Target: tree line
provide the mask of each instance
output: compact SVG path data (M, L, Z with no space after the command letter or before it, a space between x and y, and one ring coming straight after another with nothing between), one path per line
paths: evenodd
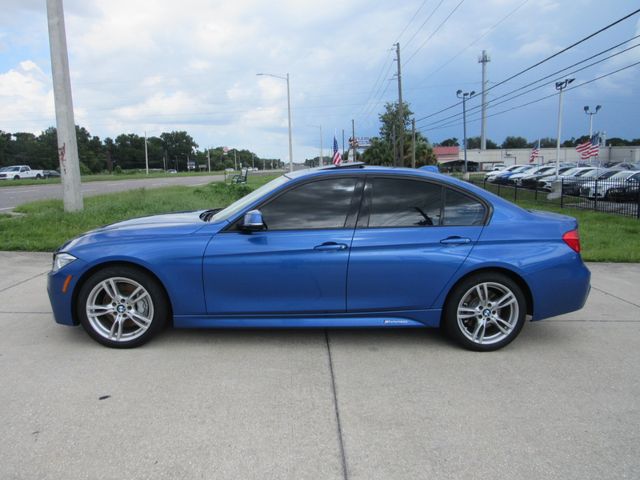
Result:
M500 149L533 148L538 145L538 140L533 141L529 141L525 138L520 136L507 136L500 146L490 139L486 139L486 149ZM607 146L633 146L640 145L640 139L627 140L619 137L613 137L606 140ZM580 137L573 137L561 143L561 147L574 147L588 140L589 135L584 135ZM556 139L550 137L540 138L540 148L556 148ZM479 149L481 142L480 136L467 138L467 149ZM461 142L455 137L443 140L437 146L461 146Z
M195 162L195 168L208 165L207 153L210 155L211 170L223 170L227 168L255 167L260 169L267 168L281 168L284 164L278 159L262 159L249 150L243 149L227 149L222 146L206 150L198 150L198 145L186 131L171 131L147 138L147 145L149 168L156 169L186 171L189 163ZM76 126L76 131L81 172L85 174L105 172L118 172L124 170L145 168L145 137L132 133L119 135L114 138L107 137L103 140L93 135L84 127ZM25 132L9 133L0 130L0 167L11 165L28 165L35 169L53 170L59 168L56 128L50 127L37 135Z

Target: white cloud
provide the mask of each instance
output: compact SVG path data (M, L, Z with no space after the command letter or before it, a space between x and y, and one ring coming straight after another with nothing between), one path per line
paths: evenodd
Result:
M397 94L393 66L382 79L385 95L370 96L375 79L380 76L384 58L390 64L389 50L422 1L408 0L399 5L361 0L316 2L301 0L212 2L208 0L183 0L176 2L65 0L66 23L77 120L101 137L127 132L157 131L186 128L201 145L236 145L254 149L261 155L287 159L286 82L276 78L256 77L255 73L291 74L291 91L296 159L317 155L317 132L307 125L323 125L328 146L334 130L349 129L353 117L359 134L376 134L376 116L384 100L394 100ZM499 80L575 40L585 30L595 30L601 22L590 17L589 26L570 9L560 8L559 0L530 0L510 18L428 80L427 75L462 50L525 0L488 0L484 2L466 2L403 68L406 96L418 117L450 104L458 87L479 80L478 52L487 47L492 58L489 68L491 81ZM3 17L0 21L0 100L0 128L12 131L20 129L41 130L53 122L44 1L40 0L3 0ZM428 2L401 38L404 62L420 46L458 2L448 0L408 46L406 42L437 4ZM607 9L611 18L628 13L628 0L613 0ZM581 11L602 8L595 0L575 0ZM620 76L611 91L620 90L634 80ZM366 101L376 102L368 118L362 115ZM489 130L495 132L502 116L490 121ZM513 122L505 121L501 131L514 128ZM461 136L454 128L440 134ZM424 89L425 82L438 88ZM525 121L518 128L529 128Z

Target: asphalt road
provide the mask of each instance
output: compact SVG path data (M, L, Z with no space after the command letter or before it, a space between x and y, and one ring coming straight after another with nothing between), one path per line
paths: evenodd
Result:
M156 188L177 185L197 186L216 181L224 181L224 175L213 175L209 176L169 176L162 178L87 182L82 184L82 195L89 196L141 188ZM36 200L62 198L62 184L42 184L11 187L0 187L0 212L10 210L18 205Z
M45 275L50 263L50 254L0 253L0 426L0 478L5 479L316 479L511 479L636 479L640 470L640 338L639 265L592 264L593 290L585 308L580 312L526 325L520 337L506 349L487 354L464 351L430 330L182 331L168 330L143 348L125 351L109 350L93 342L82 330L54 324L45 292Z

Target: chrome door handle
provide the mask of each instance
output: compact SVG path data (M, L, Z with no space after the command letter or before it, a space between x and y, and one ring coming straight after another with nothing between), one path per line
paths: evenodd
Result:
M465 237L455 236L451 236L444 239L440 240L440 243L446 245L458 245L467 244L471 242L471 239Z
M314 250L326 251L335 250L343 250L347 249L347 245L345 244L333 242L326 242L321 244L314 247Z

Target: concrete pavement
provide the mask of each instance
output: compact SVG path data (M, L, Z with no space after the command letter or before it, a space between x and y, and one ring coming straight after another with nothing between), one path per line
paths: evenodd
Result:
M81 188L84 196L91 196L140 188L155 188L178 185L195 186L217 181L224 181L224 175L192 176L175 176L167 175L167 177L142 179L82 182ZM62 198L62 184L42 184L40 185L32 185L4 187L0 187L0 212L9 210L21 204L37 200Z
M109 350L93 342L81 329L54 325L45 291L45 275L50 265L50 254L0 252L0 406L0 479L152 478L254 479L608 479L637 478L640 470L640 302L636 294L640 279L640 265L592 264L593 290L586 307L580 312L526 325L520 337L508 348L490 354L468 353L429 330L167 331L142 348L128 351Z

